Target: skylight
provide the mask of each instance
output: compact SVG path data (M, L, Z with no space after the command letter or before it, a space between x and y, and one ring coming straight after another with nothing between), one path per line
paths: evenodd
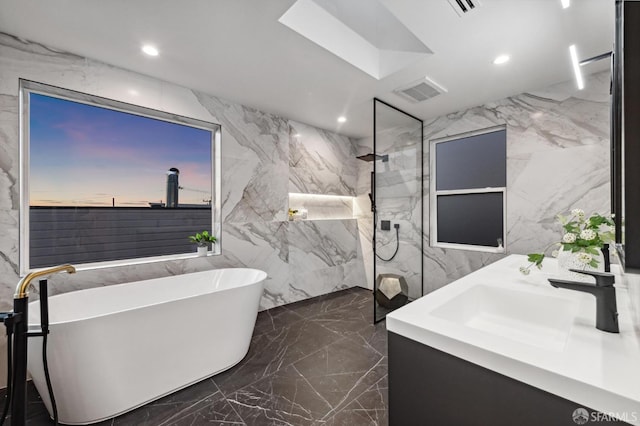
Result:
M279 22L377 79L381 79L412 64L433 52L423 43L377 0L350 0L346 2L342 0L298 0L280 17Z

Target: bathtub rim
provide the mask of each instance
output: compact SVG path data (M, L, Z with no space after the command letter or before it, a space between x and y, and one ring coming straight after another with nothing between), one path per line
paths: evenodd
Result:
M157 303L144 303L131 308L115 310L104 314L88 316L61 321L49 321L49 327L91 320L130 311L147 308L153 306L158 306L177 301L187 300L215 293L223 293L235 290L239 288L260 284L268 278L268 274L263 270L252 268L221 268L198 271L181 274L169 275L161 277L151 278L110 285L106 285L61 293L49 296L48 300L64 296L69 297L70 294L81 292L102 291L102 289L123 287L131 284L159 279L178 277L196 274L202 274L214 271L236 270L257 271L262 278L258 279L231 287L218 290L195 294L186 295L185 297L181 297L170 299ZM41 326L41 321L34 322L27 320L29 331L39 331ZM39 311L40 299L35 299L32 301L28 302L29 310L37 310L39 316ZM49 308L51 311L51 305L49 302Z

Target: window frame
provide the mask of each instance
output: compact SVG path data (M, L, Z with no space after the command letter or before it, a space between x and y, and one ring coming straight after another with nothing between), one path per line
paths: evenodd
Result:
M506 135L507 125L499 125L491 127L429 140L430 158L430 246L445 249L454 249L474 251L490 253L506 253L507 243L507 187L497 187L475 188L448 190L436 190L436 172L437 168L436 159L436 146L441 143L449 142L455 140L504 130ZM437 232L438 219L437 217L438 213L437 204L438 196L476 194L482 194L484 193L502 193L503 209L503 214L502 225L503 229L502 248L478 245L443 242L439 242ZM506 156L505 152L505 172L507 171ZM505 149L506 151L506 139L505 141Z
M211 189L212 193L211 210L212 233L216 236L217 241L209 255L220 255L222 250L221 213L221 156L220 152L222 128L220 124L192 118L134 104L24 79L19 79L19 138L20 142L19 157L19 195L20 199L19 224L19 274L23 276L35 270L44 268L30 268L30 190L29 186L30 168L30 110L29 95L33 93L126 113L206 130L211 132ZM77 270L88 270L129 265L134 265L198 257L196 252L144 257L138 257L116 260L90 262L75 265Z

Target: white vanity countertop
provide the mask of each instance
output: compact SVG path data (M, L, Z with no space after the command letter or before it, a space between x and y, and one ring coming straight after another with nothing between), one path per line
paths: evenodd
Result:
M542 271L533 268L529 276L522 275L517 268L528 264L525 255L511 255L464 277L387 315L386 323L388 331L395 333L598 411L615 416L631 424L640 425L640 332L632 322L631 302L620 276L616 277L617 308L620 334L608 333L595 329L595 297L587 293L551 287L546 278L556 277L557 264L555 259L546 259Z

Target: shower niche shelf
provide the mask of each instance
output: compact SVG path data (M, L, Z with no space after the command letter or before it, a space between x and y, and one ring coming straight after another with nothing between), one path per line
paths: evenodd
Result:
M304 220L308 221L319 220L334 220L355 219L354 208L356 198L352 196L317 194L289 193L289 209L298 210L298 213L293 217L293 221L297 221Z

